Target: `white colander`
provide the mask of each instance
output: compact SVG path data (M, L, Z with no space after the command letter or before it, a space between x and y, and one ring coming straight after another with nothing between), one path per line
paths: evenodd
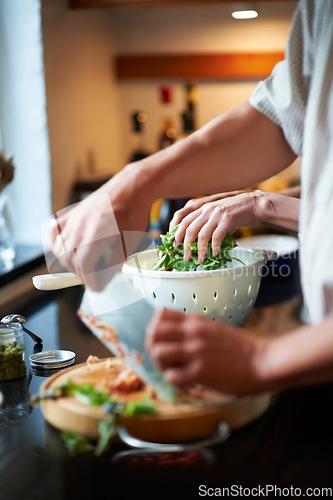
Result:
M159 309L164 308L182 310L187 313L197 313L238 326L244 322L253 308L259 289L261 281L261 270L266 261L277 258L275 252L265 252L258 250L237 247L230 251L230 255L241 260L244 265L234 259L228 268L208 271L195 271L183 272L158 270L152 271L153 266L158 260L158 251L154 249L135 254L128 258L123 267L123 272L133 284L136 289L155 307Z

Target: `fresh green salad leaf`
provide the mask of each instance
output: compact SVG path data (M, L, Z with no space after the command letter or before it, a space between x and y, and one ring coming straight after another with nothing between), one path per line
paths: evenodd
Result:
M127 416L134 415L144 415L157 413L157 409L153 402L146 399L126 404L119 401L115 396L111 395L104 391L95 389L91 384L82 385L74 383L68 378L60 385L55 387L44 395L36 399L36 403L43 399L55 399L59 397L74 396L83 403L89 406L100 406L106 414L105 418L98 422L99 438L97 444L93 443L83 435L74 432L64 431L61 433L61 437L68 451L71 456L76 456L83 453L89 453L93 452L96 457L102 455L110 446L117 432L117 420L119 415L123 415Z
M95 389L91 384L87 384L83 385L73 383L70 379L66 379L66 381L54 390L60 390L63 397L64 396L72 395L74 396L83 403L92 406L101 406L109 401L109 396L107 392Z
M192 252L192 258L188 261L184 261L184 247L183 243L176 247L174 247L175 234L179 226L176 226L173 230L164 235L161 235L162 245L157 245L159 259L157 263L154 265L153 270L159 270L163 268L168 271L175 270L180 271L212 270L226 267L227 263L236 260L244 265L244 263L235 257L230 256L230 251L237 246L237 244L233 237L228 233L227 233L222 242L218 256L213 256L211 242L208 243L207 253L205 261L199 264L198 255L197 241L188 245Z
M112 443L113 439L116 435L117 431L117 413L109 413L104 420L99 421L98 424L99 435L99 439L96 445L94 453L96 456L100 456L108 450Z
M148 400L144 400L128 403L122 412L122 414L127 416L134 415L139 415L156 414L157 412L156 406L151 401L147 399Z
M82 435L77 433L66 431L61 431L61 438L66 447L68 452L70 456L76 456L81 454L90 452L94 451L95 447L93 443L89 439Z

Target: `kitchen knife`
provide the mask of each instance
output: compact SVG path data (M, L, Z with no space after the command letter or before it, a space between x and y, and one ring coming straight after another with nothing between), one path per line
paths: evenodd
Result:
M157 370L152 360L145 350L145 330L154 312L154 308L134 287L129 280L118 272L103 291L99 292L85 291L80 308L81 319L101 341L107 347L116 355L123 356L127 364L148 384L152 385L162 398L173 401L175 394L175 388L165 381L161 372ZM89 319L93 313L93 324ZM105 328L105 324L112 329Z
M156 369L152 360L145 349L145 331L154 311L154 307L137 291L129 280L120 273L115 273L103 290L97 292L86 289L80 306L79 315L83 322L114 355L123 357L130 368L146 383L153 386L160 397L169 401L174 401L175 395L175 388L164 379L162 373ZM41 275L33 277L33 282L36 288L43 290L52 290L82 284L81 280L73 273L61 273L53 275Z

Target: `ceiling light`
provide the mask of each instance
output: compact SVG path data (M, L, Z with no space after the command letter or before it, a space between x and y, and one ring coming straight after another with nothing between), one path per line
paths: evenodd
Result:
M256 9L254 8L253 4L244 2L246 3L236 3L233 7L232 13L231 14L233 18L238 19L252 19L257 17L258 13Z

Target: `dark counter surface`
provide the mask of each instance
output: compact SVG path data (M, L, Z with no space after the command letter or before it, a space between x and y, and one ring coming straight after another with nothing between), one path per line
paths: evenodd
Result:
M135 463L119 460L120 453L130 449L119 442L114 443L109 452L99 458L89 455L78 457L69 457L62 443L58 431L45 422L39 407L29 408L27 418L8 421L0 420L0 500L50 500L92 498L128 499L145 498L161 499L168 498L180 499L222 496L227 496L225 488L229 488L229 496L250 496L248 491L240 488L255 488L252 495L269 497L288 496L319 496L319 489L332 487L330 497L333 493L333 385L299 389L274 395L269 409L261 418L241 429L232 432L228 440L221 444L209 448L200 463L171 465L170 461L159 465L136 459ZM77 364L85 361L90 354L106 358L110 353L81 323L75 313L80 301L81 288L77 287L60 292L51 292L41 296L41 300L18 312L27 318L26 326L43 338L43 350L62 348L75 351ZM247 327L260 333L267 332L272 335L288 329L300 323L300 298L277 306L253 310L247 322ZM40 385L46 378L29 373L26 382L29 395L38 393ZM37 348L28 336L26 340L27 357ZM25 395L22 387L20 398Z

